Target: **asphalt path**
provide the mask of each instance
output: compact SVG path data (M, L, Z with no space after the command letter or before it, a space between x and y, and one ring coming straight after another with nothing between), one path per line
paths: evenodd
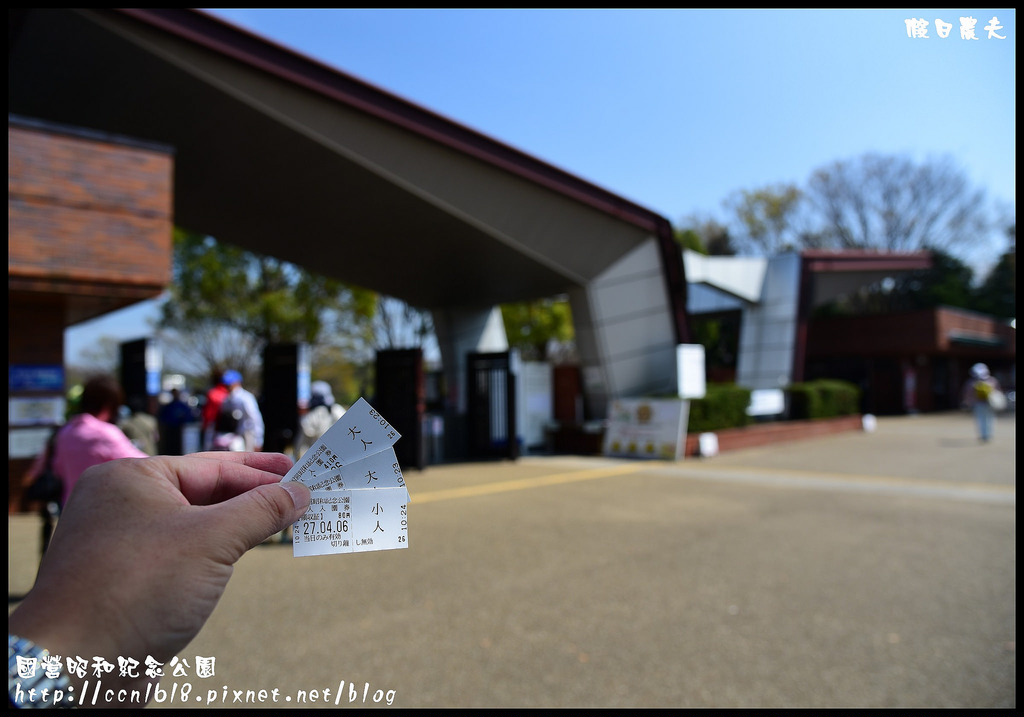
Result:
M190 673L164 679L162 707L189 707L373 707L444 708L640 707L644 708L1015 707L1015 418L1001 417L994 441L980 445L965 413L879 419L877 428L676 462L615 460L598 457L525 457L515 461L434 466L405 474L411 496L408 549L294 559L288 545L264 544L243 557L219 606L200 635L182 654ZM9 594L16 597L31 586L37 552L37 525L30 515L9 518ZM203 679L195 674L195 656L217 658L215 676Z

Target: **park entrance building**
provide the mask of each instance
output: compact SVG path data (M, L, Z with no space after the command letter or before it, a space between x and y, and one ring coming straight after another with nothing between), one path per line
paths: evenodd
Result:
M588 416L602 418L612 397L676 390L676 345L688 341L682 261L666 219L609 192L359 80L193 9L43 9L10 11L9 88L10 144L17 127L32 126L49 136L83 136L162 152L173 163L167 197L170 203L159 240L82 224L79 239L99 249L117 246L119 255L159 252L153 271L95 277L92 299L72 302L88 311L69 311L45 270L30 283L21 263L9 261L11 313L50 312L39 324L48 350L38 353L12 341L10 363L27 368L62 363L62 329L106 309L151 296L169 281L170 223L397 298L433 313L452 406L464 415L466 355L507 348L495 305L568 294L574 318ZM30 238L11 228L11 253ZM9 216L34 198L9 198Z

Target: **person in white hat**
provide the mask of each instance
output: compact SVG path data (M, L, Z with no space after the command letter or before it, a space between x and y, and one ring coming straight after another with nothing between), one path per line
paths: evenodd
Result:
M297 461L346 411L345 407L335 402L331 385L325 381L316 381L311 384L310 391L310 398L308 410L300 420L300 429L297 434L294 449L294 454Z
M242 375L238 371L230 370L224 373L223 382L228 388L229 392L221 404L220 412L236 414L238 425L237 432L244 437L244 451L261 451L263 446L265 427L261 411L257 400L253 394L244 388Z
M307 412L302 416L293 447L294 456L296 461L300 460L303 454L310 449L315 442L344 415L347 409L340 404L336 403L330 384L325 381L314 381L310 387L310 399ZM279 534L279 542L286 543L292 542L292 527L290 526Z
M995 411L994 404L998 404L998 398L1003 395L999 383L991 374L987 365L983 363L975 363L970 370L970 378L964 386L962 398L962 404L973 412L979 440L984 443L992 439L993 434Z

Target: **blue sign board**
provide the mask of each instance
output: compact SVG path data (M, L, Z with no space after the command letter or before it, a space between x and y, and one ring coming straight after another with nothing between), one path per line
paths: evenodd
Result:
M146 386L147 394L151 396L159 395L161 391L161 373L158 369L157 371L147 370L146 373Z
M311 364L309 346L303 343L298 345L297 370L297 401L300 406L304 408L308 406L311 396Z
M65 385L64 367L60 365L9 365L9 391L50 391L63 392Z

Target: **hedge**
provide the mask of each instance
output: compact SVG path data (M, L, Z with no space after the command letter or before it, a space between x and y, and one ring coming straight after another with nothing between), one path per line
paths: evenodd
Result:
M827 418L858 414L861 391L854 383L833 379L818 379L813 381L791 384L785 388L788 406L788 418L792 420ZM721 430L749 425L753 420L745 413L750 402L751 390L732 383L708 383L705 398L690 400L687 432L694 433Z
M695 433L719 430L748 425L752 419L745 413L750 401L751 390L731 383L707 383L705 398L690 401L687 433Z
M857 414L859 410L861 389L853 383L834 379L818 379L813 381L790 384L785 390L788 398L789 418L793 420L827 418Z

